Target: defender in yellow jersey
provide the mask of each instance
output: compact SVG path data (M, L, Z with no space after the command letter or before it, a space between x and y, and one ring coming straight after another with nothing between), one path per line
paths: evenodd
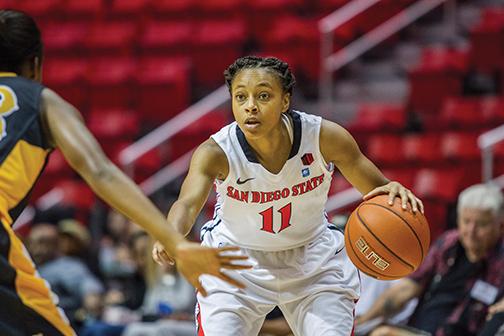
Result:
M223 251L235 250L235 247L219 248L206 248L188 241L168 224L163 216L130 179L110 162L83 123L78 111L52 91L41 84L42 46L39 29L33 19L23 13L10 10L0 10L0 240L0 336L34 335L71 335L75 334L61 310L54 304L49 286L38 275L26 250L10 227L26 205L31 190L43 169L52 149L58 147L70 164L86 181L97 194L113 207L140 225L162 242L168 253L177 263L179 271L202 293L206 294L199 282L199 276L203 274L213 275L239 287L241 284L223 273L222 269L245 269L250 267L232 264L236 260L243 260L245 257L221 255Z

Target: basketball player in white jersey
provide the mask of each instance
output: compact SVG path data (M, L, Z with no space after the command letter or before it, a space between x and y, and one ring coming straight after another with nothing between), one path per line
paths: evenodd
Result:
M248 257L254 268L244 271L227 271L228 276L247 284L245 289L236 288L219 279L206 276L199 277L206 292L198 294L197 318L198 336L257 336L267 314L276 306L280 308L296 336L349 335L353 333L355 301L359 298L359 280L357 270L345 254L343 234L328 222L324 209L334 166L367 198L388 192L391 204L395 197L400 197L404 208L409 201L415 211L423 211L423 204L410 191L397 182L389 182L382 174L360 151L353 138L341 126L316 116L290 110L291 95L295 80L287 64L275 58L249 57L240 58L225 71L225 76L232 98L232 109L236 121L220 130L195 151L178 199L169 212L168 221L184 234L189 233L215 182L217 198L214 218L201 229L202 245L215 247L233 245L241 247L240 253ZM160 263L169 261L159 243L153 249L154 259Z

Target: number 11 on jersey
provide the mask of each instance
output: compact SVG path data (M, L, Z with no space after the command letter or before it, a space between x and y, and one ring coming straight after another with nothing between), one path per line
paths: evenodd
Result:
M273 226L273 219L274 215L273 206L259 213L262 217L262 226L261 230L274 234L279 233L291 225L290 223L291 215L291 203L288 204L277 210L276 212L280 213L281 217L281 225L279 230L275 233Z

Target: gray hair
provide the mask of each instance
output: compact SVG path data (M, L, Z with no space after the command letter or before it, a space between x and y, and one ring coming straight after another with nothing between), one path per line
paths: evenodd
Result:
M460 193L458 200L457 210L459 214L462 208L473 208L485 210L491 210L495 217L502 217L504 209L504 197L499 187L493 184L477 184L467 188Z

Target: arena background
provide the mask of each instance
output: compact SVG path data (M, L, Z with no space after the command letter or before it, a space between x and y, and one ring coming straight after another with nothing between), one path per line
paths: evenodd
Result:
M504 6L504 2L497 0L253 0L0 0L0 8L20 9L35 17L42 31L44 43L44 84L58 92L81 111L86 122L109 156L136 180L165 213L177 195L192 149L233 119L222 73L238 56L253 54L277 56L290 64L297 78L293 107L341 123L355 136L362 149L384 172L388 178L400 181L424 201L433 239L446 229L454 226L454 209L456 197L463 188L479 181L493 179L504 187L504 142ZM108 280L101 267L103 250L123 256L111 259L135 266L131 242L137 231L135 226L110 211L68 166L59 152L55 151L33 193L31 204L14 225L18 233L25 237L35 223L52 223L85 242L86 259L108 288ZM344 218L359 202L359 194L336 172L327 209L336 222L344 223ZM213 215L213 195L199 219L199 226ZM60 223L67 218L76 220L73 225ZM198 240L198 225L193 231L192 238Z

